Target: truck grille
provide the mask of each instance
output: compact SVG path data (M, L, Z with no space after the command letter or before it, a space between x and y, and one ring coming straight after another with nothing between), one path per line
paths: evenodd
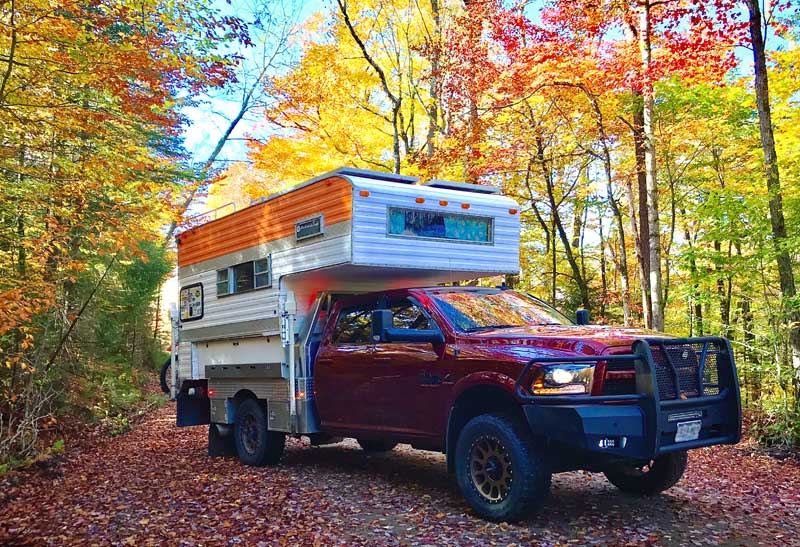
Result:
M708 340L703 342L671 344L667 341L663 342L655 342L651 344L656 380L661 400L685 399L719 394L719 382L717 360L722 353L719 341ZM636 392L635 377L622 378L614 377L614 372L633 371L632 363L609 363L607 370L607 377L604 382L603 394L610 395L631 394Z
M607 362L606 376L603 385L603 395L626 395L636 393L636 383L634 367L632 363L624 362ZM630 373L622 377L614 375L614 373ZM627 350L623 352L614 352L617 353L627 353Z

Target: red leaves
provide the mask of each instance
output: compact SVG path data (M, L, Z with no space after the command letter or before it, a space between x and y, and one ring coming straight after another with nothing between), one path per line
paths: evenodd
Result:
M447 475L442 455L402 447L386 455L367 455L350 443L312 449L304 442L290 441L285 461L277 468L245 468L234 458L210 459L205 454L205 428L175 429L171 406L160 410L128 435L104 441L80 453L72 452L54 480L42 476L19 486L0 485L7 501L0 508L0 543L79 545L92 543L126 545L458 545L694 545L791 543L800 524L800 466L796 460L779 461L751 451L749 445L692 451L688 473L681 483L661 496L639 499L621 494L597 474L569 473L555 476L553 492L544 510L519 525L491 524L473 517Z

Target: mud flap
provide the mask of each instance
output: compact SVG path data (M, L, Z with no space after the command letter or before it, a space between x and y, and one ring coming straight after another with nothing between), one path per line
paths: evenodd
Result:
M208 397L207 380L185 380L181 386L181 390L177 396L177 414L176 419L178 427L202 425L210 424L210 401Z

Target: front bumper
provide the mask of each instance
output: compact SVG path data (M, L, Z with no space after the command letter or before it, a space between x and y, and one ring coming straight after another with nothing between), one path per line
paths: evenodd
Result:
M741 407L738 383L732 351L727 340L711 337L665 341L639 341L634 344L632 353L625 355L537 359L526 365L517 382L517 396L525 402L523 408L532 432L549 440L587 452L649 461L665 453L719 444L736 444L741 438ZM637 393L629 395L552 397L528 395L522 386L531 368L539 364L612 361L631 361L635 364ZM698 353L699 360L700 392L713 391L710 395L662 400L659 394L658 377L650 343L654 344L703 347ZM712 390L703 382L703 368L711 345L714 349L716 376ZM687 440L675 439L680 424L700 421L700 427L695 439ZM679 376L676 371L677 393L681 393ZM675 368L668 358L666 365Z

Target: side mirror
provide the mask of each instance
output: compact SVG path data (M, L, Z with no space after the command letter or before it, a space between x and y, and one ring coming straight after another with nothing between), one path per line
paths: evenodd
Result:
M437 329L402 329L393 327L393 316L391 310L379 309L373 311L372 318L372 328L373 340L376 342L415 342L444 343L445 339L441 331Z
M576 311L576 323L579 325L590 325L590 315L588 310L584 309L580 309Z
M383 309L377 309L372 312L372 337L375 342L387 341L386 336L386 331L393 327L393 315L391 310Z

